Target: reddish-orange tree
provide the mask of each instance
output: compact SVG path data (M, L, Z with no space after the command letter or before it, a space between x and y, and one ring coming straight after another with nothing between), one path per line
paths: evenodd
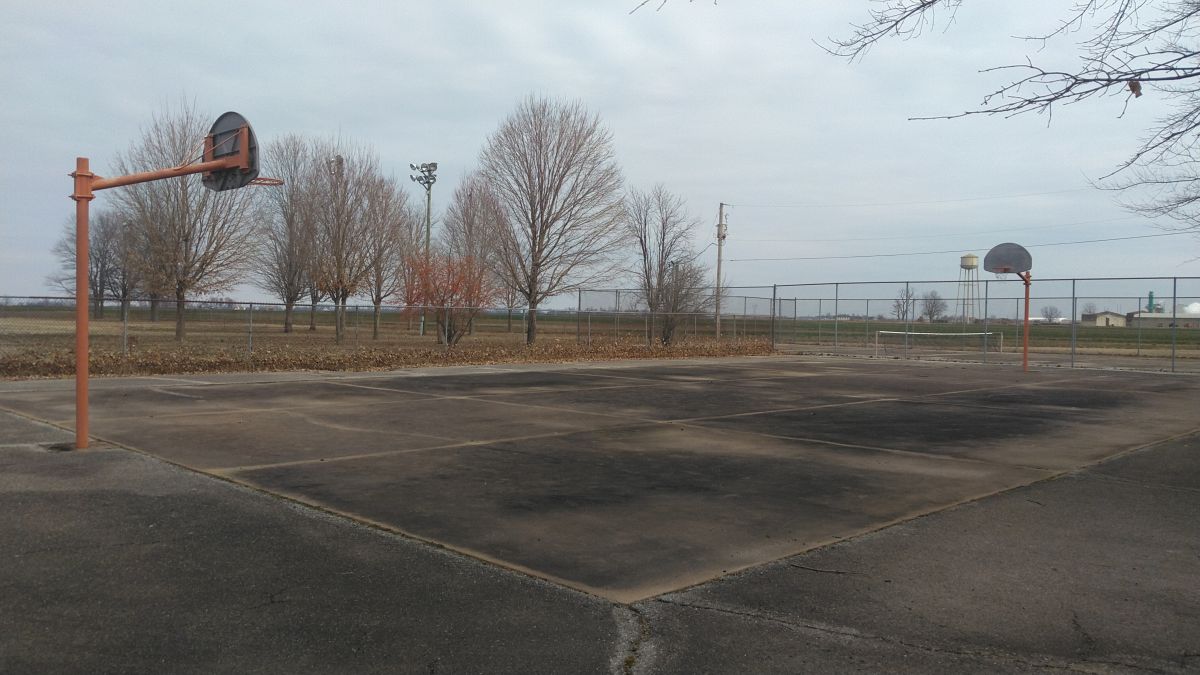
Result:
M496 301L499 290L494 277L483 262L471 256L455 256L439 251L431 254L428 261L416 262L420 304L433 309L441 337L448 350L457 344L469 329L472 321L482 309Z

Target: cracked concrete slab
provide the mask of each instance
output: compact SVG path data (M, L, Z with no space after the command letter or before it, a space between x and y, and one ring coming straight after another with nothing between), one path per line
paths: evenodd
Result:
M230 477L264 489L384 525L618 601L627 602L686 586L968 498L1047 477L1049 473L992 464L790 442L673 425L640 426L339 461L297 464L229 472Z
M609 603L408 540L374 531L117 449L54 454L13 447L0 449L0 540L6 541L0 564L0 672L110 672L603 672L621 645Z
M803 634L832 632L848 640L834 651L849 660L872 641L920 654L998 658L1001 670L1031 667L1181 672L1200 666L1200 586L1200 543L1195 535L1200 511L1200 440L1195 435L1046 482L1022 488L736 575L707 585L638 605L651 615L663 613L662 602L696 609L689 624L673 613L658 636L682 654L681 669L706 657L711 634L730 635L730 622L741 626L740 635L758 628ZM1149 467L1178 468L1185 464L1190 470L1170 489L1156 482L1163 475ZM746 638L746 649L772 642L765 637ZM693 643L702 653L691 657Z
M71 433L0 413L0 499L0 536L20 546L0 569L0 670L263 671L399 670L679 672L1134 670L1187 671L1199 667L1195 536L1200 469L1195 437L1183 438L1046 481L1048 475L1190 431L1198 382L1190 377L1058 370L1024 374L1012 368L786 357L641 363L466 368L441 371L339 375L305 373L107 380L97 390L96 432L154 455L216 473L221 482L117 449L55 454L33 443L48 430L66 441ZM51 420L70 410L70 382L0 382L2 404ZM1037 431L1010 434L1005 416ZM619 604L682 587L632 605Z

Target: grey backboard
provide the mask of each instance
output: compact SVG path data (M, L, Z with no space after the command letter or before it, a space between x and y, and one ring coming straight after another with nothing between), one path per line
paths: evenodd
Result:
M986 255L984 261L984 269L989 272L998 273L1021 273L1028 272L1032 267L1032 259L1030 253L1023 247L1015 243L1002 243L992 248Z
M248 129L250 170L246 171L236 168L210 172L204 175L202 181L206 188L216 191L220 191L244 187L259 175L259 162L257 141L253 131L248 122L242 115L231 111L220 115L209 130L212 141L212 159L218 159L226 156L239 154L240 150L239 130L244 126Z

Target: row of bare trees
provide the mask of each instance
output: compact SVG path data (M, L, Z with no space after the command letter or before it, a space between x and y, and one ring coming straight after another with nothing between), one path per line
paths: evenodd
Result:
M347 302L353 297L367 298L374 307L374 337L378 337L384 305L425 306L433 311L440 341L451 347L469 330L480 308L502 305L512 318L513 309L527 307L526 342L537 339L537 310L547 299L632 273L639 281L649 311L664 316L659 338L666 344L674 338L674 314L702 310L704 271L690 242L698 225L681 199L663 188L625 190L608 129L579 103L527 97L484 143L477 170L465 176L454 192L431 251L424 247L421 215L370 148L343 140L286 135L265 146L263 172L283 180L281 186L214 193L201 187L198 176L183 177L118 189L115 200L95 214L92 232L91 293L102 315L104 296L121 299L124 311L133 297L149 297L154 314L160 297L174 301L177 340L186 336L185 309L189 297L226 290L249 279L285 306L285 331L293 331L295 307L308 300L310 329L315 329L316 305L326 298L334 303L337 340L344 337ZM113 163L116 173L144 171L195 162L206 122L193 107L186 106L155 117L137 142ZM74 265L73 233L68 229L55 248L66 274ZM68 279L51 277L69 291Z

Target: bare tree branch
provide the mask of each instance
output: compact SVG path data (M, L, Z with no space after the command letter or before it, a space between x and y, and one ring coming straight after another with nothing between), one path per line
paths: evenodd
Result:
M143 272L149 291L174 296L176 307L176 340L185 338L185 305L189 296L220 291L233 286L242 278L252 251L252 219L255 214L253 189L214 192L202 187L198 174L128 186L116 190L118 204L137 229L138 245L145 257ZM193 105L183 104L156 115L131 148L115 160L114 167L118 173L126 174L181 165L193 160L196 146L207 132L209 116L200 114Z
M505 219L497 233L495 267L504 282L522 293L530 311L526 338L529 343L536 339L536 309L547 298L610 277L616 265L613 257L620 244L621 174L615 160L609 132L579 102L567 103L530 97L489 137L480 155L482 172L501 205Z

